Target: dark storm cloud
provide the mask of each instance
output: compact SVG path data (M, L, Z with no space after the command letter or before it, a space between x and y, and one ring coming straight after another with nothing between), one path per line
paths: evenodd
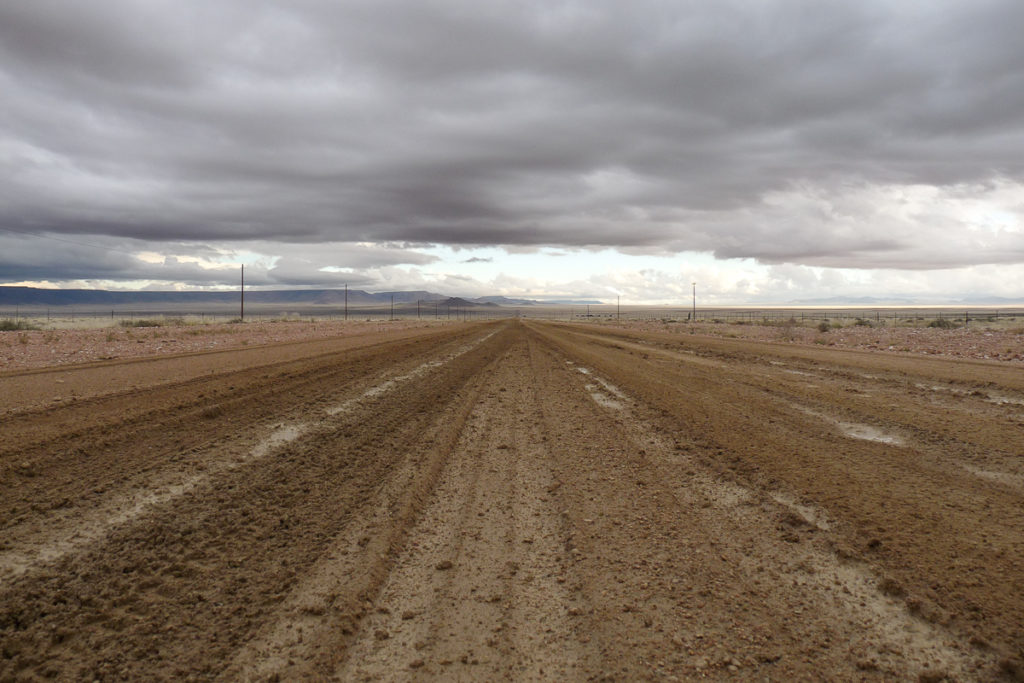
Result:
M1024 166L1024 4L1010 0L913 3L776 1L768 2L334 2L322 1L209 3L39 0L0 7L0 229L164 241L317 243L402 241L459 245L553 245L713 251L722 257L753 257L768 262L919 268L1024 259L1021 233L966 234L962 224L872 214L869 206L844 206L851 185L973 187L999 182L1020 188ZM18 272L8 262L0 273L5 280L45 272L45 258ZM79 268L99 278L109 270L102 259L86 259ZM934 238L940 228L955 233L947 244ZM802 187L816 199L809 208L801 198Z
M317 287L370 285L378 279L373 272L393 266L424 265L437 261L436 257L416 250L415 245L395 243L375 245L320 243L311 251L302 245L253 242L246 245L256 253L276 252L274 259L240 259L238 252L201 243L146 242L94 236L88 241L66 236L0 233L0 282L79 281L139 281L154 280L194 287L235 285L239 278L239 265L231 260L246 260L246 284L255 287Z

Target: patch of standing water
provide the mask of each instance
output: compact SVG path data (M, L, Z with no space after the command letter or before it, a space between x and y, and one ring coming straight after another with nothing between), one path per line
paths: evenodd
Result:
M1000 405L1017 405L1024 406L1024 399L1015 398L1006 396L992 394L985 400Z
M809 409L793 404L797 409L807 414L832 423L838 427L847 437L901 446L904 442L902 438L896 435L888 433L874 426L857 423L844 422Z
M624 399L625 395L619 388L602 378L592 374L590 370L586 368L581 367L577 370L586 375L591 375L593 379L597 382L607 391L619 399Z
M308 426L300 423L281 425L270 434L260 443L252 449L249 457L253 459L262 458L278 447L297 439L307 431Z
M978 391L972 391L939 385L919 383L914 383L916 388L928 390L936 392L947 393L959 396L974 396L981 397L984 401L998 405L1011 405L1024 406L1024 399L1000 394L985 393Z
M621 410L623 407L620 402L610 397L600 390L596 385L588 383L584 386L593 400L599 405L606 408Z
M899 445L903 442L899 437L885 432L873 426L861 424L837 421L836 424L846 435L853 438L895 445Z
M793 497L781 492L772 492L768 495L777 503L796 513L807 522L821 530L826 531L831 530L831 524L828 520L826 515L812 507L800 504Z
M1004 472L1000 472L982 469L968 464L962 464L963 469L980 478L1002 484L1019 488L1024 488L1024 476Z
M590 369L583 367L577 367L577 371L594 380L598 384L588 383L584 386L594 401L603 407L620 410L624 407L618 399L624 399L625 395L621 390L609 382L593 374Z

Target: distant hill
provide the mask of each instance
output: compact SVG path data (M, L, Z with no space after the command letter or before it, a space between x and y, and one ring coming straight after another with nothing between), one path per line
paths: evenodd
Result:
M451 297L437 302L442 306L449 306L461 308L497 307L498 307L498 304L491 302L470 301L460 297Z
M125 291L70 289L47 289L12 286L0 286L0 306L107 306L130 305L231 305L239 301L239 291ZM378 292L374 293L350 288L346 294L349 306L389 305L393 299L395 304L414 304L418 301L470 308L485 306L497 307L502 300L518 304L537 303L507 299L503 297L484 297L472 300L460 297L451 297L423 290ZM299 290L245 290L245 303L261 304L343 306L346 300L345 289L303 289Z
M414 291L398 291L380 292L369 296L377 297L379 301L390 301L390 297L394 295L394 301L396 304L403 303L415 303L418 301L428 302L439 301L447 298L443 295L422 290L416 290Z
M484 303L491 303L504 306L523 306L536 305L542 303L535 300L523 299L514 299L501 296L486 296L473 299L473 301Z

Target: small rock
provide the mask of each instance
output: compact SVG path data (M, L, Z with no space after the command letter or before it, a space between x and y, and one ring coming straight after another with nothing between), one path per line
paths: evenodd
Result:
M449 560L445 560L436 564L435 568L442 571L451 569L453 567L453 563Z
M423 667L425 663L423 659L416 659L409 664L409 669L417 669Z
M374 634L375 639L383 641L389 639L390 635L389 632L383 629L377 629Z

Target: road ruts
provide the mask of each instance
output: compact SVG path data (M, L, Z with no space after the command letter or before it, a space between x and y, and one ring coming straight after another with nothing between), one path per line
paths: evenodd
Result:
M204 363L179 367L180 358L165 359L179 375L152 374L150 386L110 382L93 390L95 395L47 409L16 411L4 416L4 438L0 448L0 484L7 494L0 509L0 579L22 572L38 558L60 556L66 546L90 537L170 491L191 488L191 483L244 459L283 426L306 418L327 402L344 400L383 378L413 367L468 340L465 331L434 332L415 339L380 340L362 347L342 338L339 351L322 342L305 348L310 355L289 360L297 344L276 349L281 355L258 355L255 367L241 367L237 359L227 363L231 368L208 374ZM157 360L125 362L131 368L143 363L148 372L161 365ZM76 384L73 371L63 370L69 384ZM3 382L22 381L22 374L3 378ZM89 376L95 368L80 369Z
M512 320L365 339L336 348L321 345L262 351L252 364L167 380L158 374L58 405L51 414L12 402L6 414L18 436L1 454L5 536L0 538L0 679L139 680L1010 680L1021 677L1024 464L1020 458L1024 380L1003 365L947 361ZM68 386L94 386L96 368L87 368L88 380L67 375Z
M453 447L436 491L376 600L357 639L336 674L337 680L390 680L394 678L460 680L579 680L598 655L579 629L578 615L584 607L570 577L573 557L567 546L570 539L552 472L554 453L559 447L544 429L543 402L550 397L539 391L528 340L519 329L515 343L481 376L481 391L462 434Z
M828 522L832 554L839 560L865 568L873 578L879 594L921 625L936 628L985 668L976 677L1021 677L1024 646L1024 593L1014 588L1024 580L1024 489L1022 387L1024 379L1001 364L898 357L670 335L607 333L593 326L536 325L536 331L564 353L594 369L658 414L664 427L693 441L683 448L718 477L819 512Z
M219 470L195 487L173 496L112 527L98 539L4 583L0 595L0 631L3 635L0 675L123 680L212 677L225 670L236 650L249 640L352 518L356 518L389 473L408 459L418 463L428 456L430 442L459 427L446 409L503 340L491 327L478 325L436 336L412 358L408 349L385 346L381 351L392 367L375 382L385 390L363 390L366 378L338 388L332 366L346 363L339 357L316 358L305 372L321 376L318 390L292 404L273 372L262 387L282 405L297 408L299 424L316 423L301 436ZM167 441L188 435L190 427L187 420L161 431ZM221 427L229 434L247 430L248 425L226 423ZM50 511L39 510L37 528L42 534ZM405 381L388 384L405 365ZM417 373L414 368L425 361L436 363ZM110 476L114 485L121 475L116 469ZM121 456L132 461L130 450Z

